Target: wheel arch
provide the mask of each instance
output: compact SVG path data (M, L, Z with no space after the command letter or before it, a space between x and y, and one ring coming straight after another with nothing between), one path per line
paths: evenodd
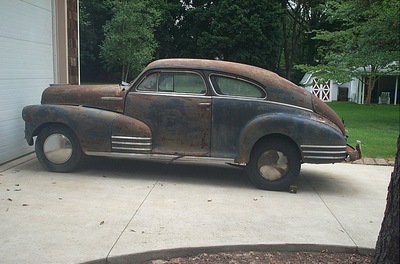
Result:
M29 140L32 141L29 145L33 145L33 137L38 136L41 131L47 127L52 126L61 126L65 127L69 129L76 135L76 132L71 127L66 124L62 122L45 122L41 124L34 129Z
M294 140L290 137L288 135L276 133L271 133L273 134L268 134L262 137L256 141L251 149L249 157L253 151L258 145L263 144L268 141L275 141L273 140L281 141L279 140L285 141L291 144L295 148L300 159L301 159L301 153L299 145L297 144L295 140Z
M302 157L299 140L301 137L301 128L304 124L304 119L286 114L278 113L278 114L262 116L250 121L242 131L239 140L239 153L236 162L241 163L248 163L252 151L256 145L267 140L279 139L283 139L291 143L297 149L300 160Z

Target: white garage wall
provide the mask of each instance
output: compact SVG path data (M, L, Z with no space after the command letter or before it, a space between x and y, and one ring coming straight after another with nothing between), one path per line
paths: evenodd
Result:
M32 147L28 146L24 138L24 123L21 116L22 108L27 105L40 103L41 94L45 87L54 82L53 61L52 0L0 0L0 165L11 160L33 151Z

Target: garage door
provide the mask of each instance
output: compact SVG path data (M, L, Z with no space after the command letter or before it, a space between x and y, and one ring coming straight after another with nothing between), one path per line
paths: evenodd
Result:
M24 125L21 115L22 108L26 105L39 103L41 94L44 88L54 81L53 67L52 8L52 0L26 0L22 1L8 0L2 0L0 11L0 165L11 160L33 151L33 148L28 146L24 138Z

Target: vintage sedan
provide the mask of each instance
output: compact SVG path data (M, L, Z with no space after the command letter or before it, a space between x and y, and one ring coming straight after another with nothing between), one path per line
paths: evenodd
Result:
M132 83L126 86L113 85L91 86L67 85L52 85L43 92L41 104L28 106L23 109L22 115L25 122L25 137L29 145L33 145L36 135L35 150L40 163L50 171L67 172L76 168L83 155L128 158L156 158L173 160L184 159L217 160L245 167L251 180L258 188L270 190L287 190L299 174L302 163L333 163L360 158L362 152L346 144L346 132L342 120L323 102L305 90L269 71L254 66L222 61L194 59L165 59L151 62Z

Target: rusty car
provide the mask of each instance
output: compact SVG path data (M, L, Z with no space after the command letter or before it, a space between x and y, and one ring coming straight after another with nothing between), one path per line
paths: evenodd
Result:
M354 148L347 144L346 132L343 122L331 108L311 93L274 73L258 67L225 61L197 59L161 59L151 63L128 85L52 85L44 90L40 104L27 106L23 109L22 115L25 122L25 137L29 145L35 144L36 157L47 170L58 172L67 172L76 168L84 155L123 158L168 159L172 161L178 159L196 159L206 162L211 160L225 162L245 168L249 177L257 188L269 190L284 190L289 188L299 174L302 163L334 163L361 158L359 147Z

